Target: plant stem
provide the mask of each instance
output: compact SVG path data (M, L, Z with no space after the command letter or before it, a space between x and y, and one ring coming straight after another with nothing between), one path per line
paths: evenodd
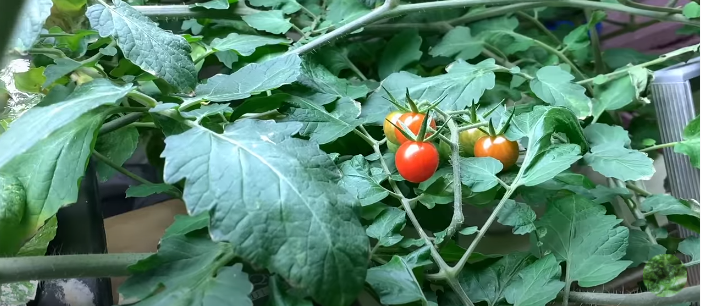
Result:
M369 13L346 24L328 33L321 35L307 44L299 48L287 52L287 54L297 54L301 55L336 39L368 24L378 20L384 13L389 11L396 5L395 0L385 0L384 4Z
M344 56L346 62L351 70L352 71L362 80L365 81L369 80L368 79L358 68L347 56Z
M75 278L109 277L124 276L132 275L128 269L129 266L153 254L148 253L127 253L123 254L93 254L46 256L18 257L0 258L0 284L23 281L56 279Z
M658 306L669 305L693 302L698 302L699 298L700 290L698 285L691 287L686 287L676 294L668 297L660 297L651 292L628 294L595 293L593 292L570 292L570 301L581 304L628 306Z
M696 261L692 261L682 264L686 267L690 267L696 265L697 265L701 262L698 260L694 260Z
M129 126L145 128L157 128L157 127L154 122L135 122L128 125Z
M588 77L583 73L579 69L570 59L561 52L547 44L539 40L531 38L521 34L517 33L513 33L513 35L520 37L524 39L532 40L535 44L545 49L549 52L555 55L563 62L569 65L572 69L576 76L583 80ZM593 89L591 87L588 87L589 91L593 93Z
M32 48L27 51L28 54L41 54L50 55L58 57L65 57L65 54L61 51L57 49L51 48Z
M462 131L469 130L474 128L478 128L483 127L488 125L489 124L485 122L481 122L479 123L471 124L459 127L458 130L458 131Z
M648 197L652 195L651 193L629 182L626 182L625 186L629 189L644 197Z
M98 152L94 149L92 149L92 156L93 156L100 161L106 164L112 168L128 177L137 181L141 183L141 184L145 184L152 185L153 183L131 172L119 165L115 163L105 156Z
M104 54L100 52L99 53L99 49L98 52L92 56L84 60L80 61L81 65L85 65L90 64L99 60ZM113 47L117 46L117 42L116 40L112 40L105 48Z
M448 226L445 230L445 236L444 240L447 241L451 239L458 229L464 223L464 219L462 203L462 187L461 176L460 157L459 130L457 125L454 120L450 120L450 116L441 110L436 108L435 110L447 121L447 126L450 132L450 145L452 150L450 159L453 175L453 191L454 195L453 210L453 214L450 222Z
M677 14L675 13L680 13L683 11L680 9L671 7L663 6L645 5L647 4L638 3L631 0L624 0L624 4L627 6L640 9L651 11L654 11Z
M138 102L144 105L144 106L152 108L158 105L157 101L151 97L138 91L139 90L134 90L128 94L128 98L129 97Z
M569 299L571 291L570 269L570 265L568 262L565 269L565 285L564 290L562 296L563 302L562 300L562 305L564 306L568 306Z
M664 62L670 59L681 55L687 52L680 52L674 51L669 53L662 55L656 59L647 62L632 66L609 73L604 75L610 81L627 74L630 69L635 68L642 68L650 66ZM596 78L590 78L576 82L578 84L586 84L592 82ZM698 47L698 43L696 46Z
M250 15L261 11L246 6L241 0L234 8L230 8L226 10L212 10L197 8L192 8L188 5L159 5L131 6L145 16L158 19L177 18L199 18L222 19L235 19L243 15Z
M455 266L450 269L450 274L454 275L458 273L462 270L469 259L470 255L474 252L480 240L482 239L493 222L496 220L498 212L502 209L506 202L510 197L513 193L517 187L512 184L506 191L504 195L500 201L482 227L478 230L477 235L461 258ZM521 172L521 170L514 181L516 183L520 180Z
M604 72L605 68L602 54L599 36L598 32L595 28L590 30L589 30L591 45L592 52L594 57L595 67L595 73L599 74ZM588 22L590 22L592 17L592 10L586 8L585 13Z
M317 19L318 17L308 9L305 6L301 5L300 6L302 11L306 14L313 19Z
M102 135L106 134L137 121L145 114L142 113L131 113L126 115L109 122L105 123L99 130L98 135Z
M522 11L518 11L517 10L516 15L527 20L537 27L537 28L547 36L555 43L560 46L562 43L558 37L556 36L542 24L539 20L532 16Z
M641 149L638 151L645 152L654 151L660 149L671 147L672 147L679 143L680 142L670 142L672 143L667 143L656 145Z
M623 200L629 208L634 216L638 219L644 220L645 216L640 209L637 203L631 199L624 199ZM644 231L648 237L648 240L653 244L658 244L656 239L652 232L651 228L652 226L648 224L643 228L641 225L640 229ZM617 187L624 188L628 187L624 181L617 179L612 179L614 183Z

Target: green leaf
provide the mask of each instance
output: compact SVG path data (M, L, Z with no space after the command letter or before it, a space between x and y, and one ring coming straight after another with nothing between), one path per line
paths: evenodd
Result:
M378 63L378 73L380 78L383 79L393 73L401 70L408 65L419 60L424 53L420 50L422 39L417 30L407 29L393 36L387 44Z
M234 51L218 51L220 52L215 52L215 55L219 61L223 64L228 68L232 69L232 64L238 61L239 58L237 53Z
M323 48L316 52L315 60L321 63L325 67L334 75L340 75L340 72L346 69L351 69L353 63L348 59L349 51L346 47L328 46Z
M572 164L579 160L581 157L581 149L579 145L573 144L555 144L557 145L552 145L545 151L541 153L537 163L534 164L525 171L520 181L524 186L535 186L553 178L558 174L570 168Z
M503 166L501 162L491 157L472 157L468 158L460 158L461 176L461 183L469 187L474 192L484 192L498 185L499 184L499 180L496 175L498 173L502 170Z
M683 140L678 143L674 146L674 152L686 155L689 157L690 162L694 167L699 168L700 153L701 141L699 123L700 121L698 116L688 123L683 132L682 136Z
M13 38L13 47L17 52L24 53L34 46L34 44L37 40L46 20L51 14L51 9L53 5L52 0L29 0L23 3L23 7L17 19L14 30L11 37Z
M43 89L47 88L62 77L72 72L82 66L82 63L76 61L69 58L55 58L54 60L55 64L50 65L45 68L44 72L45 80L41 87Z
M633 194L626 188L619 187L613 188L601 185L597 185L596 188L589 190L590 197L596 204L601 204L613 201L616 197L627 198L631 198Z
M483 48L483 41L477 39L472 36L469 28L461 26L459 26L452 29L447 33L445 35L440 42L431 48L429 54L435 57L439 56L452 57L467 60L477 57L481 52Z
M566 285L569 286L573 281L577 281L580 287L591 287L605 283L613 279L630 265L632 261L620 260L624 255L628 244L628 229L618 224L622 221L611 215L605 215L605 207L594 203L579 195L574 194L562 198L548 205L547 211L541 219L536 222L537 230L545 234L539 239L543 244L540 252L552 252L558 260L567 262Z
M378 216L366 230L366 234L370 237L377 239L380 245L387 247L397 244L404 238L399 232L404 228L406 222L405 218L406 214L404 210L394 207L389 207L382 212Z
M242 16L242 19L250 26L258 30L265 31L274 34L284 34L292 28L292 24L289 20L284 18L283 10L272 10L270 11L262 11L249 15Z
M566 46L565 48L572 51L581 49L589 45L590 39L588 35L590 30L595 29L595 25L600 22L606 18L606 13L602 11L593 11L589 20L586 24L579 26L572 31L564 37L563 42Z
M680 242L678 246L678 250L682 253L691 257L691 261L699 261L701 258L699 243L699 237L692 237L687 238Z
M395 97L403 102L407 88L411 97L417 101L437 101L443 97L443 101L437 106L445 111L458 110L464 110L467 106L477 102L486 90L492 89L495 85L495 75L493 71L497 69L494 59L489 58L475 65L470 64L462 60L457 61L448 66L446 74L425 78L406 72L395 73L384 79L380 85L385 88ZM363 105L361 116L365 123L371 123L377 125L382 125L385 115L395 109L385 98L389 98L383 89L378 87Z
M635 101L639 100L641 94L647 87L649 72L646 68L630 68L629 73L625 76L617 79L609 83L603 91L599 91L597 96L598 100L594 105L593 117L598 118L605 110L617 110L622 108Z
M478 232L478 227L476 226L470 226L472 227L467 227L463 229L461 229L458 233L462 235L468 236L474 234Z
M670 254L661 254L656 256L647 263L643 270L643 281L649 292L661 297L669 297L674 295L680 291L686 286L687 280L687 270L677 256Z
M582 130L577 119L571 111L565 108L559 107L552 107L543 112L541 116L532 126L527 136L529 140L528 150L521 166L523 173L522 178L517 182L513 182L512 184L531 186L545 182L554 177L559 173L569 168L569 163L576 161L579 158L574 150L577 145L580 149L580 153L588 147ZM554 132L564 133L572 144L564 144L552 145L551 137Z
M19 73L14 73L13 77L15 86L19 91L27 93L42 93L42 84L46 83L46 78L44 74L46 67L31 67L28 71Z
M413 272L411 267L404 258L394 255L388 263L381 266L368 269L366 281L374 290L383 305L399 305L413 302L420 301L425 305L427 301Z
M336 26L341 25L347 23L364 15L371 11L359 1L355 0L330 0L327 9L326 19Z
M320 93L332 95L339 97L347 97L351 99L356 99L365 97L369 89L364 85L355 85L349 82L348 80L340 78L333 74L322 65L306 57L302 64L302 73L297 81L302 84Z
M106 134L99 137L95 145L95 150L103 155L116 164L120 166L130 158L137 148L139 138L139 134L136 127L125 127ZM101 182L105 182L110 178L117 173L115 169L102 162L98 161L95 170L97 172L98 178Z
M514 31L519 25L518 19L514 17L503 16L501 17L484 20L471 24L471 28L475 36L479 39L499 50L507 55L510 55L520 51L525 51L535 44L532 38L519 34Z
M180 113L182 117L190 119L194 119L198 122L207 117L212 116L221 116L227 118L233 111L228 104L211 104L202 106L200 108L189 111L182 112Z
M504 207L501 209L497 215L497 221L501 224L513 227L513 234L522 235L532 232L536 229L534 222L536 218L536 214L528 205L508 199L505 203Z
M204 27L204 26L198 23L197 19L190 19L182 22L181 29L181 30L185 31L190 30L193 35L199 35ZM228 7L228 3L227 1L227 5ZM199 4L201 3L197 3L195 4Z
M189 6L192 7L200 7L208 9L228 9L229 7L229 0L208 0L210 1L202 2L198 2L191 5ZM198 34L194 33L192 33L196 35ZM233 1L231 2L235 2L237 1Z
M636 229L630 229L628 244L626 251L626 255L623 259L630 260L633 262L629 267L636 267L642 263L644 263L651 259L657 255L666 253L666 248L658 244L652 244L647 236L643 231Z
M320 144L324 144L332 142L341 137L349 133L362 123L358 117L361 111L360 103L345 97L342 98L332 104L333 110L329 112L325 110L325 106L320 104L326 102L323 100L315 99L309 96L291 96L287 103L297 106L290 110L284 121L294 121L303 123L303 127L300 132L300 135L309 136L311 140Z
M8 131L4 132L0 138L0 147L4 146L13 149L0 151L0 168L6 165L13 158L27 151L39 142L58 130L70 124L84 114L103 105L114 104L132 90L132 85L117 86L105 79L99 79L79 86L63 102L55 103L45 107L34 107L12 122Z
M585 94L585 88L571 81L575 79L571 74L563 70L558 66L547 66L540 69L536 72L536 78L530 81L530 87L537 97L551 105L564 107L569 109L579 118L583 118L589 116L592 111L592 107L591 100Z
M311 142L290 137L301 128L301 124L245 119L229 124L221 135L196 125L183 133L166 137L164 179L166 183L175 183L185 179L184 200L190 214L209 213L212 217L210 232L214 240L231 242L236 255L255 265L264 267L311 294L314 299L325 305L349 305L361 290L365 277L368 254L368 239L354 212L357 201L337 185L341 175L327 154ZM342 279L333 276L344 275Z
M594 170L605 176L615 178L626 181L629 180L647 180L654 174L655 170L653 166L653 161L645 153L628 148L631 142L627 132L619 126L610 126L603 124L596 123L589 126L585 129L585 134L592 145L590 152L584 155L584 162Z
M505 135L509 140L515 141L527 136L529 132L538 121L542 118L545 112L551 108L547 106L537 105L530 111L518 114L513 117Z
M699 212L694 210L687 206L677 199L670 195L664 194L655 194L645 199L642 203L641 211L648 213L657 213L663 215L686 215L693 216L697 218L699 217Z
M504 295L507 288L510 284L518 279L518 273L531 263L536 260L527 253L521 252L515 252L504 256L495 263L485 268L477 270L467 267L459 275L459 281L462 287L473 302L478 302L485 301L490 306L494 306L504 299Z
M284 281L277 277L278 276L274 276L269 279L269 286L271 295L268 301L268 306L313 306L313 303L310 301L296 296L289 293L292 290L285 290L284 285Z
M248 35L235 33L231 33L224 38L214 38L210 44L210 47L218 51L225 51L232 50L242 56L250 56L255 52L256 48L267 45L285 45L289 44L289 40L282 38L253 35Z
M173 224L166 229L164 234L162 238L163 240L171 237L182 236L188 235L189 233L208 227L210 219L207 214L202 213L193 216L187 215L175 215Z
M351 159L340 164L339 167L343 175L342 176L339 185L358 198L361 205L366 206L379 202L388 196L390 192L379 184L388 176L382 172L374 173L362 155L356 155Z
M611 48L603 52L603 57L604 61L609 68L613 69L617 69L625 66L629 64L636 65L653 60L658 57L655 55L649 55L641 53L637 50L626 48Z
M129 267L135 273L120 286L119 291L126 299L136 299L140 301L132 305L190 305L213 306L231 302L243 305L252 305L249 295L253 288L246 273L242 271L242 264L238 263L233 266L222 267L221 257L231 260L232 255L230 247L226 244L213 242L201 235L195 237L189 236L174 236L161 241L158 253Z
M558 293L563 289L565 283L559 280L561 275L561 268L555 257L551 254L540 259L529 265L520 271L515 279L509 283L504 292L504 295L507 301L515 306L544 306L556 298Z
M700 7L698 3L691 1L693 2L690 2L685 5L684 6L682 10L682 14L689 19L698 18L701 16L700 9Z
M121 0L113 0L114 6L106 7L101 4L92 5L87 9L86 14L92 27L98 31L101 37L113 36L125 57L146 72L161 78L178 90L186 92L193 90L197 82L197 73L193 62L190 56L190 46L184 38L159 28L157 24Z
M271 59L262 63L252 63L247 65L230 75L218 74L208 79L207 83L198 85L195 91L198 99L216 102L224 102L232 100L240 100L265 91L275 89L283 85L292 83L296 80L300 73L300 68L301 60L298 56L293 54L293 55L282 56Z
M175 187L171 185L167 184L143 184L139 185L134 185L130 186L126 191L126 197L147 197L154 194L180 194L180 191Z

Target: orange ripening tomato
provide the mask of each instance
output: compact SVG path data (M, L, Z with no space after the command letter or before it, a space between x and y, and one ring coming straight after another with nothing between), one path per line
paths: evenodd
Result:
M400 116L397 123L396 123L399 128L401 128L401 126L398 122L403 122L409 129L414 135L418 135L423 121L426 115L422 113L405 113ZM409 140L402 134L400 130L395 129L395 135L397 140L399 144L403 144L405 142ZM431 118L429 120L429 126L435 130L436 126L435 120ZM425 137L432 135L432 133L426 132Z
M395 144L399 144L398 140L397 140L395 132L396 128L392 124L398 125L397 120L401 117L402 113L398 111L393 111L386 116L383 125L383 130L386 137L388 141Z
M502 135L496 136L485 136L481 138L475 143L474 154L477 157L491 157L501 161L504 171L514 165L518 159L519 153L519 148L517 142L509 140Z
M437 170L439 162L439 153L433 144L429 142L422 142L406 141L398 149L395 156L395 165L400 175L409 182L418 183L428 180Z

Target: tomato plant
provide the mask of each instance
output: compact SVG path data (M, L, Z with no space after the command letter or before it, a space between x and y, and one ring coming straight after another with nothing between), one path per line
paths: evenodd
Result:
M699 173L699 116L690 115L670 121L686 125L670 132L665 120L670 110L694 109L694 105L671 105L679 97L698 97L698 92L671 93L671 88L698 89L658 76L667 69L698 68L699 4L694 1L557 1L261 0L196 0L185 2L146 0L7 0L0 12L0 254L0 305L23 305L35 298L39 281L83 277L129 277L120 287L121 304L222 306L227 305L507 305L685 305L699 301L699 284L683 285L687 268L698 269L699 251L699 232L699 195L686 191L672 173ZM47 249L59 228L74 221L62 219L61 210L77 202L87 171L104 181L121 175L134 180L123 196L140 198L166 194L185 210L164 233L156 253L64 255ZM145 154L157 180L143 178L124 165L137 151ZM624 294L618 277L634 278L642 271L675 271L674 276L639 277L631 281L642 293ZM620 39L632 32L670 51L648 50ZM660 155L671 165L668 190L658 170ZM500 131L493 137L480 134L495 127ZM641 32L660 23L671 27ZM592 293L593 288L610 288L612 292Z

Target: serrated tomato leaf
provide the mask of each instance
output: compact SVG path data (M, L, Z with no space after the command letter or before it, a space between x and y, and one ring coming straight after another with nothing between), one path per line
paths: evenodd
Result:
M691 164L695 167L699 169L699 162L701 154L700 151L701 145L700 120L698 116L688 123L684 130L682 134L682 141L678 142L674 147L674 152L683 154L688 156Z
M226 126L222 135L197 126L180 134L167 137L165 151L161 154L166 160L164 176L166 183L174 183L186 178L183 198L190 214L211 213L210 233L215 241L230 241L235 253L245 260L280 275L308 293L316 300L325 305L349 305L361 290L365 277L368 254L368 239L354 212L358 202L337 185L341 174L329 157L315 143L290 137L301 128L301 124L243 119Z
M596 204L581 196L572 194L550 203L544 216L535 223L539 232L545 233L540 238L541 245L540 252L552 252L558 260L567 262L566 285L569 286L573 281L577 281L579 286L590 287L605 283L616 277L633 262L622 259L625 254L628 243L629 232L628 228L618 225L621 221L614 216L605 214L606 210L604 206Z
M357 197L361 205L366 206L379 202L389 195L389 191L379 184L388 176L384 174L373 174L371 169L368 163L362 155L355 155L352 159L345 161L339 165L342 175L339 185L352 194Z
M325 144L333 141L351 132L362 123L358 117L360 114L361 108L359 103L347 97L344 97L331 104L326 104L324 100L315 99L315 96L298 96L292 95L286 102L295 106L287 112L287 116L283 121L296 121L304 124L299 134L309 136L311 140L320 144ZM322 103L325 103L327 107L334 109L331 111L327 111Z
M572 82L573 76L558 66L547 66L540 69L536 72L536 78L530 81L530 88L536 96L551 105L564 107L569 109L579 118L583 118L589 116L592 111L592 104L590 98L586 96L584 87Z
M229 75L219 74L208 79L207 83L198 85L196 89L196 99L205 100L216 102L223 102L247 98L255 94L269 90L275 89L283 85L292 83L296 80L300 73L301 60L298 56L293 54L293 55L280 56L266 61L262 63L253 63L249 64Z
M101 4L94 4L87 9L86 14L92 27L98 31L101 37L113 36L125 57L146 72L163 79L179 91L188 92L195 88L197 81L197 73L193 62L190 56L191 47L184 38L159 28L157 24L122 0L113 0L114 6L105 7Z

